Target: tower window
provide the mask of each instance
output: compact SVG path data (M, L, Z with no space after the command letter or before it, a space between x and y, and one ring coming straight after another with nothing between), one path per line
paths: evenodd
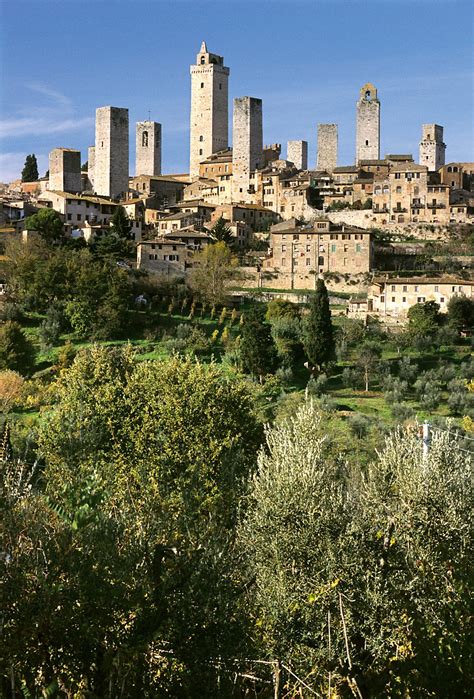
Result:
M199 155L202 155L203 154L203 150L201 149L199 149Z
M142 136L142 147L148 147L148 133L147 131L143 131Z
M203 137L204 136L200 135L199 140L201 142L203 142Z
M369 141L367 139L365 142L366 147L367 146L369 145Z
M365 98L366 100L370 100L370 97L371 95L369 90L367 90L365 94Z
M204 84L202 81L200 87L203 88L204 88Z
M201 59L201 64L205 64L205 56L202 56Z
M222 90L222 83L219 83L219 90Z

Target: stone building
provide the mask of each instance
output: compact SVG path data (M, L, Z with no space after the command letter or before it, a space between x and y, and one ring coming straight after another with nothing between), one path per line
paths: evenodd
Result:
M474 163L451 162L444 165L439 169L440 181L443 184L448 184L452 190L463 189L469 192L474 191Z
M95 157L95 146L89 146L88 149L88 169L87 173L88 177L88 183L89 187L88 187L91 191L95 191L94 188L94 179Z
M94 191L99 195L114 198L118 198L128 191L129 166L129 118L128 109L108 106L96 109L95 155L94 174Z
M420 151L419 155L420 165L426 166L430 172L439 170L445 163L445 152L446 146L443 140L443 127L435 124L424 124L422 127L422 138L420 144Z
M141 175L130 179L129 183L130 189L140 195L153 196L156 201L157 205L162 206L164 208L172 206L183 199L183 193L188 183L185 181L179 180L170 176L157 176Z
M161 124L153 121L144 121L136 123L136 166L135 168L136 176L143 175L148 175L152 176L161 175L161 133L162 131Z
M337 165L338 135L338 129L337 124L318 124L317 139L317 148L316 169L319 171L324 171L331 173Z
M294 140L292 141L288 141L287 148L287 160L293 163L298 170L308 170L308 145L307 141L301 140Z
M80 151L66 148L55 148L49 154L49 189L76 193L82 191L81 180L81 155Z
M206 44L204 41L197 56L196 64L190 66L191 80L190 152L190 169L189 174L191 178L199 176L199 164L213 153L228 148L228 86L229 68L225 67L223 57L208 52Z
M374 279L367 301L367 309L369 313L377 313L383 316L406 317L410 307L418 303L423 303L429 301L434 301L439 304L441 312L446 312L449 301L454 295L464 295L470 298L474 298L474 281L465 280L452 277L431 278L425 277L415 277L399 278Z
M302 227L297 225L295 220L275 225L270 229L270 245L269 258L265 260L263 270L276 272L283 287L295 288L311 288L315 287L318 276L327 273L342 273L361 274L369 272L371 267L372 248L370 232L345 225L337 226L324 219L316 219L311 226Z
M380 102L377 97L377 90L372 83L366 83L360 90L360 95L356 107L356 165L362 160L378 160L380 157Z
M242 202L251 201L251 196L255 188L250 188L250 179L251 173L263 165L263 135L262 112L262 100L247 96L234 99L233 119L232 188L234 202Z

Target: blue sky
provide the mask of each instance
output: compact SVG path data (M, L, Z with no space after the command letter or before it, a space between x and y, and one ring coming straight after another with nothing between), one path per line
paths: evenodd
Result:
M355 147L355 104L360 86L369 81L377 86L381 103L381 153L412 152L417 160L422 123L435 122L444 126L448 160L474 160L473 117L473 2L468 0L210 0L0 0L1 79L0 88L0 182L18 177L27 153L37 153L41 176L47 168L47 153L54 147L80 148L83 161L87 159L87 147L94 142L94 118L96 106L111 105L130 108L131 172L134 164L134 122L150 117L163 124L163 172L186 172L188 167L188 130L190 89L189 68L204 38L210 51L223 55L230 70L229 98L246 95L263 98L265 143L281 142L285 156L287 139L308 140L310 168L315 162L317 122L339 123L339 164L353 163Z

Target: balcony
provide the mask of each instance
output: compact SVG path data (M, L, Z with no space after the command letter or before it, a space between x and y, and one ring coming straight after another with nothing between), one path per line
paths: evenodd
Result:
M446 205L443 203L438 203L434 204L432 203L428 203L427 206L428 208L433 209L439 209L446 208Z
M407 213L407 209L403 207L397 208L399 207L395 207L392 209L393 213Z

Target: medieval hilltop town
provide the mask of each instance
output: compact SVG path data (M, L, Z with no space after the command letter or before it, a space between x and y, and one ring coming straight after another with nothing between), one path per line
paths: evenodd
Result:
M263 145L263 100L247 96L233 99L233 143L229 146L229 67L224 66L224 57L210 52L204 40L190 70L191 80L189 173L162 174L162 123L149 120L136 123L136 158L135 177L129 171L129 109L109 106L96 109L95 142L88 150L87 163L81 168L81 151L60 146L50 151L48 176L33 182L16 181L4 186L0 201L0 223L4 235L35 235L25 228L25 218L47 206L61 214L65 236L83 237L88 243L110 230L110 221L118 205L123 207L132 223L137 268L155 274L182 278L196 265L196 254L212 242L212 227L222 218L231 232L241 265L239 291L292 292L313 290L319 277L324 279L329 289L347 296L346 314L365 319L368 313L401 323L411 305L434 299L444 312L453 294L474 295L466 233L474 222L474 162L446 162L443 126L433 123L420 125L421 137L417 163L412 153L380 155L381 101L377 87L368 82L360 88L355 107L356 149L354 164L338 164L338 123L318 123L314 169L309 166L308 140L288 140L284 159L281 144Z

